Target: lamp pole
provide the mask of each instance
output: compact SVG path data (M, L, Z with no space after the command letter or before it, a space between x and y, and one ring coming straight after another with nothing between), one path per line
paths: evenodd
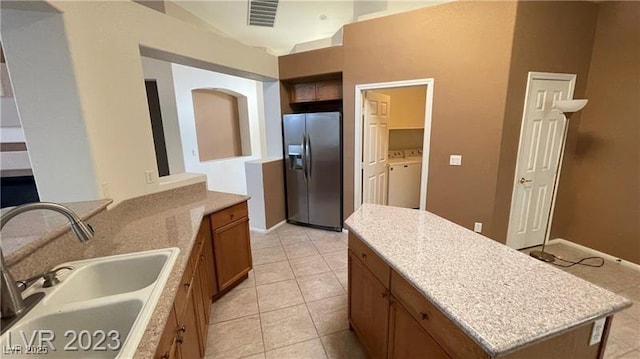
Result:
M555 204L559 183L561 166L564 156L566 141L568 135L569 123L570 118L575 112L579 111L587 104L588 100L583 99L581 100L570 100L556 101L555 108L562 113L565 119L565 124L560 151L560 155L556 167L556 171L554 185L552 206L549 212L547 228L541 250L530 251L530 256L542 261L550 263L555 261L555 255L545 252L546 245L549 240L552 221Z

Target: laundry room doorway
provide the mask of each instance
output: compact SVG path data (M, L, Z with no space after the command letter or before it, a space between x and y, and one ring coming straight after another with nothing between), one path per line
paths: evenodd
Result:
M355 159L355 178L354 205L356 209L363 203L370 203L425 210L427 197L428 170L433 92L433 79L416 80L356 85L356 108Z

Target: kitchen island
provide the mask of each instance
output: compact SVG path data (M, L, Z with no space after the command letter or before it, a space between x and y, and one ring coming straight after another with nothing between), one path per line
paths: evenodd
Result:
M613 314L631 305L631 301L428 212L385 206L365 204L346 220L346 226L349 230L349 323L372 358L602 358Z

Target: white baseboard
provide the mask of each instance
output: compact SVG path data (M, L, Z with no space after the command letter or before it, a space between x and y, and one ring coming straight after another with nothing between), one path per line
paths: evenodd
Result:
M250 230L256 232L266 234L270 233L277 229L279 227L286 223L286 220L284 220L280 222L273 226L268 229L250 227Z
M628 268L638 271L640 271L640 265L608 254L570 241L566 240L562 238L556 238L548 241L546 245L559 244L564 244L593 254L604 258L615 263Z

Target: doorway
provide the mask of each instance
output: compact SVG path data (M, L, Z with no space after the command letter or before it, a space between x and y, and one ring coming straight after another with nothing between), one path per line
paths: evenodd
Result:
M554 108L556 101L572 99L576 78L576 74L565 74L530 72L528 79L514 181L507 237L507 246L518 249L540 245L547 241L557 192L557 186L563 155L562 151L568 124L564 115Z
M145 80L145 85L147 97L147 101L150 115L155 154L158 170L158 174L160 177L169 176L170 172L163 125L157 82L156 80Z
M354 209L359 208L364 203L388 204L412 208L426 209L431 122L434 79L419 79L392 82L356 85L355 102L355 144ZM404 89L412 89L420 91L421 108L405 111L406 107L399 102L395 107L393 99ZM407 187L405 180L416 184L414 194L406 191L392 191L394 189ZM416 116L419 112L417 121L410 124L406 121L410 115ZM417 142L412 146L408 140L417 138ZM394 111L399 114L395 120ZM419 178L413 178L418 173Z

